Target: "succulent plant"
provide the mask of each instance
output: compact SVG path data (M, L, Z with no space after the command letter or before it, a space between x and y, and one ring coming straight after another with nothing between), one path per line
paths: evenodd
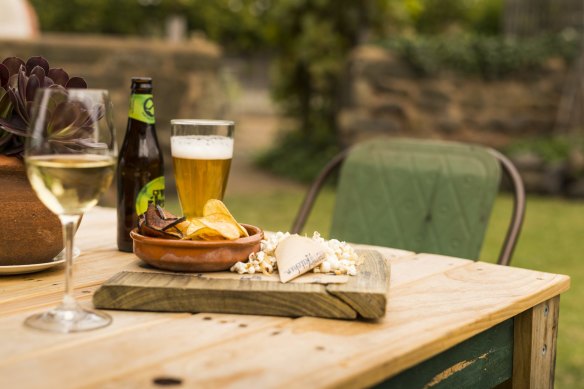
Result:
M77 77L69 77L68 73L60 68L50 68L48 61L44 57L36 56L28 59L26 63L18 57L11 57L4 59L0 65L0 154L11 155L22 155L24 147L24 139L27 135L32 112L33 102L36 92L40 88L56 88L65 91L74 88L86 88L87 84L83 78ZM57 140L65 146L72 142L71 130L82 130L93 122L95 112L87 112L94 109L101 112L101 107L94 107L88 108L82 104L64 101L52 101L53 110L46 124Z

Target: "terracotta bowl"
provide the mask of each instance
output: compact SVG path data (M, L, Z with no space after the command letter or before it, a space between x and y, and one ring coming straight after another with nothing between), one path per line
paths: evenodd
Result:
M260 243L264 235L261 229L252 225L242 224L251 236L229 241L198 241L163 239L144 236L138 233L136 228L129 234L133 240L134 253L142 260L148 264L157 268L180 272L207 272L227 270L237 262L247 260L250 253L260 251Z

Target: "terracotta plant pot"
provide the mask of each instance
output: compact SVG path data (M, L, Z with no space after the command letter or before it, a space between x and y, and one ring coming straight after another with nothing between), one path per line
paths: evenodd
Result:
M39 263L51 261L63 248L61 225L59 219L41 203L28 182L23 162L19 158L0 156L0 266Z

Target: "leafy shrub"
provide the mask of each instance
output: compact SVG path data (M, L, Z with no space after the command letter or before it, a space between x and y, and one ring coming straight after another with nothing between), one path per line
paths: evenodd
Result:
M330 159L336 155L340 150L339 146L334 142L309 142L302 137L299 133L294 132L288 134L273 148L258 157L257 164L265 170L269 171L275 174L285 176L301 182L311 182Z
M573 61L579 53L580 47L580 39L576 36L565 34L544 35L530 38L508 38L501 36L492 36L465 34L456 35L420 36L402 36L380 43L385 47L396 52L421 76L434 76L445 70L470 75L477 75L487 80L500 79L523 72L540 70L548 59L555 57L562 58L569 62Z
M347 59L352 49L358 45L363 34L383 30L387 19L387 2L383 0L372 0L364 2L349 0L281 0L274 3L270 13L271 20L277 27L271 40L275 56L274 77L272 89L273 95L285 115L295 118L297 123L296 131L282 140L273 150L260 159L260 165L280 174L294 177L305 181L313 178L315 174L340 147L337 135L337 113L341 106L341 89Z
M505 149L505 153L512 156L527 153L533 153L541 158L546 162L554 162L565 161L573 149L577 148L584 151L584 138L580 136L551 136L547 137L541 137L519 140L512 143Z
M30 0L38 14L40 24L43 31L122 35L135 35L159 37L164 36L166 19L172 15L185 16L189 30L203 31L209 38L220 43L229 49L237 51L249 50L267 46L271 26L267 12L271 0L220 0L208 1L186 0Z
M189 0L51 0L51 7L46 0L32 0L40 16L43 30L54 31L152 35L162 35L165 18L174 14L181 14L187 18L189 30L203 30L208 37L232 51L269 50L274 56L273 96L280 105L284 115L295 118L298 124L296 136L285 139L274 151L263 159L271 168L306 178L304 171L319 168L304 168L305 163L312 163L323 155L320 148L336 147L337 112L340 106L341 84L346 59L353 48L368 34L385 29L390 19L390 2L383 0L356 1L348 0L222 0L209 1Z
M409 16L410 22L417 32L423 34L434 34L441 33L453 28L460 30L472 31L477 33L488 34L497 34L501 32L501 28L503 0L406 0L404 3L406 11Z

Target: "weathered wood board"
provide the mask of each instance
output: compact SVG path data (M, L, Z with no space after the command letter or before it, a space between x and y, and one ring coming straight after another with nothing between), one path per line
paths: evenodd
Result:
M172 312L202 312L246 314L297 317L302 316L311 316L341 319L378 319L385 315L389 290L390 266L377 251L360 251L363 261L356 276L350 277L348 282L343 284L327 284L283 283L242 279L206 279L197 275L150 271L146 272L134 271L123 271L112 277L95 292L92 303L98 308L128 310Z
M375 386L374 389L390 389L423 388L440 389L461 388L484 389L495 388L510 378L513 373L513 319L509 319L421 363L414 368L409 369Z

